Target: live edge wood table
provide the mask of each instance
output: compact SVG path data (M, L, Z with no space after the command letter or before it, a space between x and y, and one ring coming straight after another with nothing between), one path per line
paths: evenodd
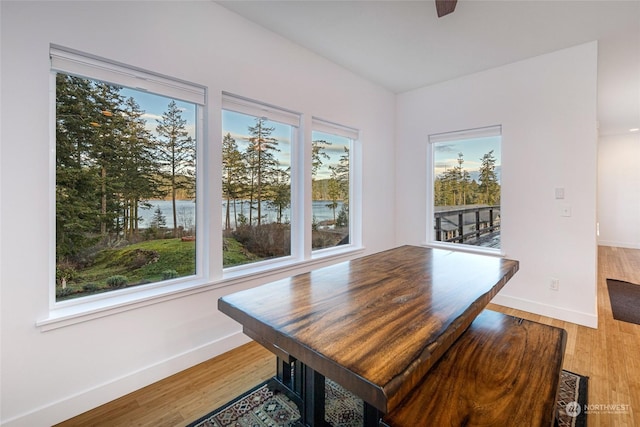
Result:
M331 379L364 400L364 425L377 426L385 415L405 406L401 404L424 379L434 365L450 348L518 269L518 261L490 256L412 246L397 248L341 263L222 297L217 304L221 311L242 324L244 333L275 353L278 358L278 379L300 398L302 422L310 426L324 426L324 391L325 377Z

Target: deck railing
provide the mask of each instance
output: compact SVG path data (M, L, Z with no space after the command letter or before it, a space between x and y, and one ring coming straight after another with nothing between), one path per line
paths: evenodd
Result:
M500 227L500 205L493 206L476 206L468 207L464 206L456 207L442 207L434 213L435 219L435 240L444 242L463 243L479 240L481 236L499 231Z

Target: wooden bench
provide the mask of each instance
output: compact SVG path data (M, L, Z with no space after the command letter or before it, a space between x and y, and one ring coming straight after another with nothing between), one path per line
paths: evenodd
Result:
M406 398L388 414L384 415L380 425L389 427L456 426L552 426L554 421L557 392L566 340L566 330L509 316L488 310L484 310Z

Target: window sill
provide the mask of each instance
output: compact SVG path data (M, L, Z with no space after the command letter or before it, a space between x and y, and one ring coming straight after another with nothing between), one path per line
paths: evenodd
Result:
M495 256L500 257L504 257L507 255L500 249L496 249L477 246L457 244L452 243L428 242L423 244L423 246L441 249L479 254Z
M248 268L228 271L221 280L205 283L198 283L193 280L177 282L160 286L146 288L74 304L66 304L50 309L48 318L36 321L36 326L43 332L65 327L167 301L234 285L248 280L265 279L265 283L274 276L282 276L291 273L301 273L310 271L319 264L323 266L348 260L364 251L364 247L349 247L341 250L331 251L320 254L314 254L311 259L297 262L293 261L277 262L258 268Z

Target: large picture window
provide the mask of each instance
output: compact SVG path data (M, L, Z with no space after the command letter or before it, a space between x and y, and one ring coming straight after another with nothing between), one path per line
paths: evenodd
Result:
M99 308L119 307L133 301L150 301L157 296L176 295L196 287L221 286L226 282L340 254L361 248L360 148L356 130L311 117L307 139L301 133L302 114L227 93L221 93L222 108L210 114L221 114L222 135L205 139L203 131L206 91L204 87L64 48L51 45L52 131L52 190L51 209L55 211L55 249L52 253L52 311L81 313L86 302L87 313ZM222 183L203 179L219 172ZM220 154L221 164L209 163ZM220 229L220 241L211 235Z
M500 233L501 213L501 126L483 128L464 131L430 135L429 140L432 156L432 178L433 185L432 214L433 226L430 241L444 243L471 245L495 249L499 249L501 245Z
M154 76L140 76L157 81L146 90L124 86L133 74L143 74L136 70L122 70L122 66L79 55L73 52L52 48L51 52L55 81L55 122L56 302L69 299L179 278L196 274L196 213L198 110L204 101L203 88L185 86L184 92L175 88L185 84Z

